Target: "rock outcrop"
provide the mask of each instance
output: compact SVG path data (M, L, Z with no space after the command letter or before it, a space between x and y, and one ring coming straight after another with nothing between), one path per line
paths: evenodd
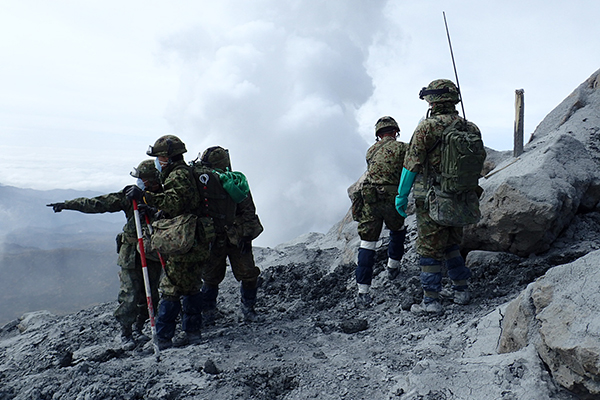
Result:
M518 351L530 345L534 345L540 357L547 366L555 380L561 385L585 398L600 398L600 319L600 292L597 284L600 280L600 251L595 251L571 263L550 269L545 275L529 285L519 296L508 305L503 321L499 347L499 353Z
M488 174L489 178L479 181L484 190L481 200L482 219L478 224L465 229L465 246L472 249L509 252L521 256L545 252L562 231L567 228L576 214L597 210L600 199L600 113L599 70L581 85L539 124L525 148L525 152L517 159L508 159L497 165L495 170Z

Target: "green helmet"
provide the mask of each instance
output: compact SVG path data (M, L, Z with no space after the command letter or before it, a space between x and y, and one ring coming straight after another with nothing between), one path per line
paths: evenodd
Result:
M162 156L171 158L172 157L187 152L185 145L177 136L171 135L164 135L155 142L153 146L149 146L147 154L154 157Z
M208 148L202 153L201 160L201 164L209 167L222 170L231 169L230 159L228 150L223 148L219 146L215 146Z
M159 180L159 173L156 168L154 159L143 160L137 167L134 167L130 174L133 177L141 179L154 180Z
M379 118L375 125L375 135L378 136L385 133L392 131L399 132L400 129L396 121L390 116L386 116Z
M431 82L426 88L422 88L419 94L419 98L425 100L429 103L450 102L457 104L460 100L460 94L458 88L451 80L443 79L438 79Z

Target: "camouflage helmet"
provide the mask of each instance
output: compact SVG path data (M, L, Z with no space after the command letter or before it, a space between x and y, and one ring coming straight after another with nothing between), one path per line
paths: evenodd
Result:
M224 170L228 168L231 169L230 157L229 156L229 151L219 146L212 146L214 147L207 148L202 154L200 158L201 160L201 164L209 167Z
M445 79L438 79L431 82L426 88L422 88L419 94L419 98L425 100L429 103L450 102L457 104L460 100L460 94L456 85L451 80Z
M159 180L159 173L155 165L155 161L152 159L142 161L137 167L134 167L130 174L133 177L146 180Z
M177 136L171 135L164 135L158 139L155 143L148 148L147 155L155 157L162 156L171 158L172 157L187 152L185 145Z
M375 135L378 136L385 133L392 131L399 132L400 129L396 121L390 116L386 116L379 118L375 125Z

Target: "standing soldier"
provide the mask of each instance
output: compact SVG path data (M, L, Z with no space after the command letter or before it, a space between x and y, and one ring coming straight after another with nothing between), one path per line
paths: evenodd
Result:
M443 133L456 119L464 125L466 121L457 114L456 105L460 100L460 94L455 84L451 80L439 79L431 82L428 87L421 90L419 97L426 100L429 104L427 116L417 127L411 139L404 163L396 201L396 208L401 215L406 216L406 208L408 201L408 195L417 176L414 193L418 233L417 252L420 256L421 282L424 294L422 303L411 306L411 311L415 313L442 313L440 294L442 287L442 263L445 261L449 276L453 284L454 302L458 304L469 304L470 296L467 284L471 274L459 250L463 231L462 227L441 225L433 220L428 212L427 192L435 185L439 185L441 178L442 152L440 142ZM478 126L468 121L466 127L467 131L481 137Z
M206 208L206 213L214 220L216 237L211 249L211 253L208 264L203 273L204 284L202 290L204 298L204 310L203 314L205 326L214 323L219 285L225 277L227 260L228 258L236 281L241 282L240 290L241 296L241 310L246 321L255 321L257 317L255 310L255 306L257 295L257 283L260 270L255 264L252 252L252 241L262 233L263 228L257 215L255 206L250 191L242 198L234 200L221 185L218 175L232 170L228 150L216 145L204 151L196 168L196 174L208 177L201 192Z
M202 262L208 258L209 248L204 238L197 237L193 247L185 254L170 255L165 265L165 274L160 284L161 300L159 304L156 324L159 346L161 350L175 345L180 346L199 343L201 339L202 316L201 311ZM183 154L187 151L185 145L176 135L166 135L159 138L147 151L148 155L156 157L156 162L164 190L160 193L144 192L134 186L127 191L127 196L140 202L145 201L148 205L158 208L170 218L197 211L200 205L200 200L195 181L189 167L184 161ZM173 343L177 318L182 313L182 326L183 336Z
M361 191L364 206L355 217L358 221L358 233L361 239L358 255L358 261L355 274L358 287L358 294L356 300L358 306L363 307L369 306L371 302L370 289L376 252L376 247L384 222L390 231L390 238L388 248L388 260L387 269L389 278L394 279L398 274L401 261L404 251L404 245L406 230L404 223L404 217L400 216L394 207L394 200L396 193L407 145L397 140L400 130L396 121L390 116L384 116L377 121L375 127L376 143L369 148L366 155L367 173Z
M118 258L117 264L122 268L119 273L120 283L120 288L118 296L118 307L113 314L121 326L121 339L123 348L127 350L133 349L137 342L148 339L142 332L148 314L145 289L140 256L136 246L138 242L132 202L126 197L125 188L121 191L91 198L79 198L59 203L49 204L56 213L65 209L79 211L85 213L102 213L124 211L127 221L122 232L117 236ZM154 160L144 160L130 173L133 177L138 178L138 184L152 192L158 192L162 190L157 170L154 164ZM161 264L157 258L151 259L151 254L147 253L147 265L153 302L155 310L158 303L158 289L161 272ZM147 229L143 220L142 222L143 229Z

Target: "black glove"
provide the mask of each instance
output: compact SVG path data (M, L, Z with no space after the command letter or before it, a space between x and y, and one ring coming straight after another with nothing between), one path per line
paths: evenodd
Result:
M124 188L124 190L126 197L130 200L135 200L139 202L141 201L144 195L144 193L142 189L141 189L136 185L129 185Z
M248 238L242 238L242 239L239 245L240 250L241 254L247 254L251 252L252 248L252 240Z
M157 209L146 204L144 203L140 203L142 204L138 204L138 210L141 216L147 215L148 217L152 219L158 213L158 209Z
M52 204L47 204L48 207L52 207L54 212L56 213L60 212L64 209L66 209L66 204L64 203L50 203Z

